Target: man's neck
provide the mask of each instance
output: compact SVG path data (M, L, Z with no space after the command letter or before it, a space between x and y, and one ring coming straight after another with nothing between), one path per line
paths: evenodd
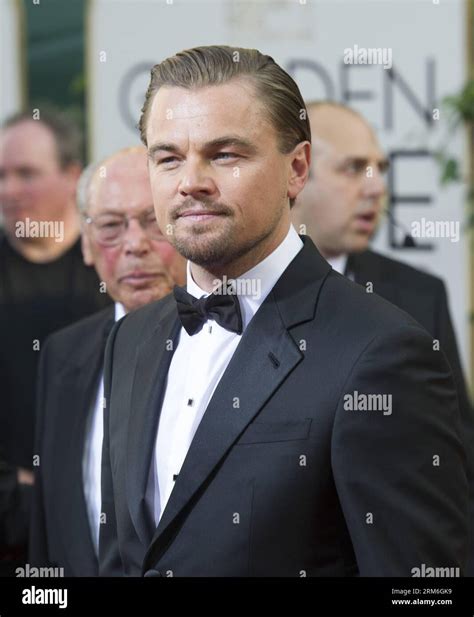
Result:
M36 263L42 263L52 261L59 257L72 247L80 236L80 225L78 216L73 207L66 211L61 222L63 225L63 234L59 242L55 236L41 237L18 237L14 233L8 235L8 240L12 247L27 260Z
M238 259L230 263L223 265L218 264L210 266L204 267L191 262L190 266L193 279L196 284L203 290L209 293L215 289L216 285L216 280L222 280L224 276L228 279L235 279L250 270L272 253L283 241L288 233L289 229L289 224L286 229L284 228L278 234L261 242L256 246Z

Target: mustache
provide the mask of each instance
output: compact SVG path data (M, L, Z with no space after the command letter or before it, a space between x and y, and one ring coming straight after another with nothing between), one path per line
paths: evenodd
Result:
M185 212L191 210L199 211L199 210L208 212L212 214L217 214L232 215L233 213L232 209L224 203L206 199L197 200L190 198L188 198L179 205L172 209L170 213L170 219L175 220L178 218Z

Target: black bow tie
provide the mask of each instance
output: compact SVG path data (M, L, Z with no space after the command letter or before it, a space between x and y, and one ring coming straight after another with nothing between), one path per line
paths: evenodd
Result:
M243 330L241 311L238 298L235 294L217 294L211 293L209 296L197 299L181 287L175 286L173 290L174 295L177 305L178 312L182 325L189 335L193 335L200 330L205 322L208 318L213 319L221 326L229 331L241 334Z

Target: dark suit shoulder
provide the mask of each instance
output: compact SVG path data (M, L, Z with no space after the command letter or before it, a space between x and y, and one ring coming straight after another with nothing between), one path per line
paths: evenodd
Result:
M117 330L119 330L121 335L129 332L132 333L137 344L141 342L149 336L150 332L158 326L163 316L168 314L170 310L173 310L176 306L173 294L170 293L163 298L148 304L133 311L127 314L125 318L121 320L120 326L117 326Z
M53 349L58 353L64 352L70 355L72 350L82 345L86 339L100 337L107 323L114 319L115 306L111 305L100 311L82 319L72 324L53 333L45 340L49 350Z
M318 309L323 311L325 322L334 324L340 332L345 331L352 331L360 340L365 336L372 337L392 331L409 327L418 329L425 334L425 329L409 314L375 293L369 293L361 286L332 270L326 280Z
M382 272L385 277L397 280L405 286L415 287L419 290L430 291L439 293L440 289L444 289L444 282L437 276L414 267L398 260L393 259L380 253L369 250L357 256L357 260L363 262L372 269Z

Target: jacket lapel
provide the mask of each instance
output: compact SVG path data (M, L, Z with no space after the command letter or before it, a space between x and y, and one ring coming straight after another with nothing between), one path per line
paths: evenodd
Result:
M146 497L151 494L147 490L160 412L165 390L168 371L180 328L180 324L175 306L174 298L170 297L159 315L157 327L148 338L136 349L135 370L132 389L131 408L128 426L126 488L130 514L139 538L147 547L155 527L151 511L151 504L147 504Z
M319 254L309 238L304 238L305 245L287 269L248 325L236 350L211 399L194 437L144 561L144 570L149 559L157 560L169 541L186 508L233 444L289 374L303 359L303 355L289 331L294 325L314 318L318 294L323 281L330 271L330 267Z

